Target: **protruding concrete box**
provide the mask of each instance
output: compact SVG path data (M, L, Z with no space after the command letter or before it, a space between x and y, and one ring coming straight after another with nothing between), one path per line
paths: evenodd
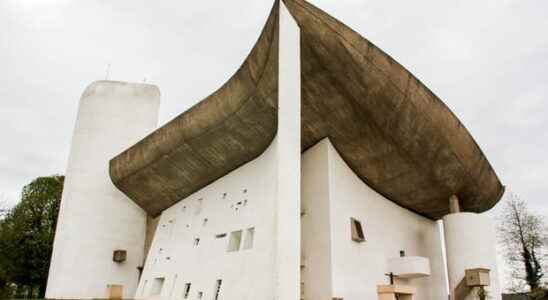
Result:
M413 297L416 292L416 288L410 286L402 285L381 285L377 287L378 296L378 300L413 300Z
M472 287L489 286L491 282L489 272L490 274L490 270L485 268L476 268L474 269L469 269L465 270L465 278L466 284L468 287Z
M407 256L403 257L400 257L389 259L388 264L388 270L399 278L407 279L425 277L430 275L430 264L429 259L425 257L411 256Z

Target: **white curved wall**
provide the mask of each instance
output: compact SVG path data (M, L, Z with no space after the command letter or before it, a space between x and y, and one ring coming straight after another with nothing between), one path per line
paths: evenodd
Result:
M490 269L491 286L488 288L491 299L496 300L501 299L501 295L496 259L496 233L491 221L487 216L473 213L457 213L448 215L443 218L444 226L448 274L450 290L453 291L464 277L466 269L481 268L486 268ZM477 299L473 295L469 295L466 299Z
M403 283L417 287L416 300L434 300L447 299L447 294L440 233L437 223L399 206L384 197L365 184L348 166L327 138L303 153L302 164L302 204L305 214L302 219L302 232L304 261L303 276L305 299L320 300L330 300L335 297L347 300L377 299L377 285L388 284L388 278L384 275L391 271L389 261L393 258L399 257L399 250L405 250L408 256L419 256L428 258L430 265L430 276L410 279ZM366 242L358 243L351 240L350 217L359 220L363 226Z
M272 299L275 293L277 229L276 211L278 203L277 198L278 136L272 144L261 156L226 175L162 212L147 259L144 271L135 298L140 299L184 300L185 284L191 284L187 299L196 300L201 292L204 300L214 299L217 280L222 280L219 297L220 300L242 299ZM242 230L242 240L239 251L228 251L231 232ZM252 248L245 249L244 242L247 238L249 228L254 228L254 239ZM163 285L155 284L163 278Z
M133 298L138 282L139 271L137 267L142 265L144 254L145 224L146 214L114 186L110 180L109 171L109 160L153 131L157 124L160 95L158 88L151 85L104 81L93 82L86 90L81 97L72 143L56 233L46 295L47 298L73 298L86 299L107 297L107 285L112 284L124 285L124 298ZM127 261L118 265L112 261L113 249L127 249Z

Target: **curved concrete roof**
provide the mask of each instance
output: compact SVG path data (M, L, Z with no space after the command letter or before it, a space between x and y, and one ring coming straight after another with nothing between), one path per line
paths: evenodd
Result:
M302 93L302 151L328 137L347 164L364 182L393 202L432 219L438 219L449 212L448 198L454 194L460 198L462 210L480 212L490 209L501 197L504 189L488 161L466 129L444 103L408 71L377 47L337 20L303 0L285 0L284 2L301 29ZM278 24L278 7L276 3L257 43L241 67L223 87L110 161L110 172L113 183L150 214L156 216L163 210L260 155L271 143L277 131Z

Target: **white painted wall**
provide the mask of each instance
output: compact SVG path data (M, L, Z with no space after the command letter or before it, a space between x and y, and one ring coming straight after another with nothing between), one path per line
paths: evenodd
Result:
M110 179L108 170L110 159L141 139L156 128L160 97L158 88L151 85L104 81L99 81L91 84L82 95L73 136L55 239L46 295L47 298L73 298L86 299L107 297L107 284L120 284L124 286L124 297L133 297L138 281L138 266L142 265L145 233L145 212L114 187ZM122 249L127 250L127 261L118 265L112 261L113 250Z
M219 279L223 280L219 299L240 299L245 300L272 299L275 292L274 282L277 232L276 218L277 196L277 139L271 146L258 158L232 172L163 212L147 260L137 293L135 298L158 299L183 299L184 283L191 283L189 299L198 299L198 292L203 292L203 299L213 300L215 283ZM227 252L231 232L255 228L253 249ZM165 283L160 296L151 295L154 278L165 278ZM199 245L195 247L194 242L196 238L200 239ZM215 238L219 234L228 234L223 238ZM197 213L200 200L201 208ZM208 221L204 224L206 217Z
M447 299L441 244L437 223L398 206L377 193L362 182L345 163L326 138L303 155L303 190L302 199L306 214L303 218L303 244L306 266L303 272L306 299L323 300L339 297L349 300L376 299L376 285L388 283L384 274L388 272L388 259L399 256L399 250L405 250L407 255L429 257L431 267L431 277L409 280L409 284L418 287L417 299L432 300ZM351 240L350 217L360 220L363 226L367 242L357 243ZM331 278L326 277L322 272L328 272L331 268ZM331 290L321 286L329 284L331 280ZM308 298L309 293L316 293L313 298ZM324 249L330 241L331 249Z
M300 35L298 27L284 5L280 3L279 94L278 133L271 146L259 157L227 175L163 212L147 260L143 276L135 298L152 299L184 299L186 284L191 283L188 299L215 299L216 280L223 280L218 299L270 299L297 300L300 296L300 160L301 156L300 131ZM229 252L230 232L243 230L242 243L239 251ZM254 240L252 249L243 249L247 234L245 230L254 227ZM160 277L165 279L160 294L156 295L157 283ZM195 211L201 201L200 213ZM216 238L220 234L228 234L223 238ZM195 245L197 237L201 241Z
M276 265L277 269L275 278L276 288L274 299L287 300L296 300L300 298L300 244L301 240L300 236L301 178L301 94L300 29L282 1L280 1L279 34L278 127L276 143L278 164L277 173L277 224Z
M329 188L328 147L324 141L304 153L302 157L302 169L301 178L302 186L301 195L303 215L301 219L302 228L301 233L302 247L301 276L304 299L315 300L332 300L332 280L331 233Z
M501 300L501 294L496 257L496 234L495 229L489 217L484 214L468 213L457 213L448 215L443 218L444 225L449 283L452 292L464 277L466 269L483 268L490 269L491 286L487 289L492 300ZM473 292L465 299L477 299Z

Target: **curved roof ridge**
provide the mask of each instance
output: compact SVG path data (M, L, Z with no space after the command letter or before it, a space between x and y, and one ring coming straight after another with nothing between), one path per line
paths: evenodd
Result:
M401 65L366 39L331 16L303 0L284 0L285 4L301 29L302 109L301 133L303 151L328 136L341 156L360 179L391 201L427 217L437 219L448 213L448 198L454 194L460 197L462 209L481 213L500 201L504 188L482 151L463 125L441 100ZM155 215L219 178L260 155L270 144L277 132L278 28L278 2L277 0L259 39L242 66L222 88L110 161L110 172L113 183L150 214Z

